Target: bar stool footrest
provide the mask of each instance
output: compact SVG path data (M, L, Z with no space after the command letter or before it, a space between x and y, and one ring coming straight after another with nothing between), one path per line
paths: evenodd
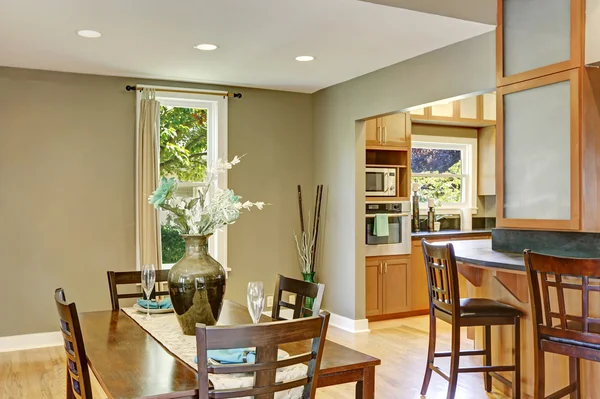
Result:
M510 388L514 387L513 386L513 382L509 380L503 376L495 372L489 372L490 376L494 378Z
M458 356L477 356L481 355L482 356L486 354L486 350L470 350L466 351L461 351ZM453 352L447 351L443 351L445 352L436 352L434 353L434 357L450 357L452 353Z
M557 399L562 398L568 394L574 392L576 389L576 384L574 383L546 397L546 399Z

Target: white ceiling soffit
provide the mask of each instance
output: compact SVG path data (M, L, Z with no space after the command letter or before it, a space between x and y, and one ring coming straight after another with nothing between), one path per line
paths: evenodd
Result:
M497 0L360 0L367 2L412 10L466 20L479 22L492 25L496 25L497 21Z
M0 65L18 67L94 74L235 85L312 93L318 90L492 30L490 25L353 0L179 0L175 2L160 0L51 0L0 0ZM102 32L101 38L85 39L75 33L84 29ZM220 47L214 51L199 51L192 47L200 43L213 43ZM317 58L311 62L298 62L294 58L300 55L311 55Z

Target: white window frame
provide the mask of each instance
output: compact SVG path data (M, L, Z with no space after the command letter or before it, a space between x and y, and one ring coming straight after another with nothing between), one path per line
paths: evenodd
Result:
M460 203L448 203L442 204L436 209L446 214L460 214L462 209L470 209L472 214L477 214L477 173L478 157L477 138L448 137L440 136L418 135L413 135L411 141L411 146L415 148L448 149L457 150L461 151L462 174L445 174L450 177L454 176L462 178L464 183L462 187L464 202ZM425 173L411 173L411 176L429 176ZM427 211L428 209L426 205L420 204L420 211Z
M177 88L186 91L186 93L165 91L174 89L174 87L136 85L140 88L152 88L157 89L156 98L162 106L208 109L207 130L207 164L211 164L220 158L224 160L228 160L228 152L227 148L228 138L228 100L227 93L222 91L200 90L204 93L209 92L223 95L210 95L199 93L194 93L195 89ZM224 226L209 239L209 253L224 267L227 272L231 271L227 262L227 226ZM228 173L224 172L219 175L215 186L224 190L228 188ZM174 264L163 264L162 269L169 269ZM137 91L138 103L141 99L141 92Z

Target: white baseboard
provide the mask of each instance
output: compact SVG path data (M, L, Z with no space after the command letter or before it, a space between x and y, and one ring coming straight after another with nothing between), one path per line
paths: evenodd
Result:
M360 319L356 320L352 319L330 312L330 318L329 325L339 328L352 333L357 333L370 332L368 325L368 319Z
M329 325L353 333L357 333L370 332L368 325L368 319L362 319L356 320L352 319L330 312L330 318ZM293 309L283 308L280 311L280 317L287 319L293 319ZM271 311L264 311L263 314L267 316L271 316Z
M63 340L61 332L57 331L58 332L52 332L28 334L4 337L0 337L0 352L6 352L32 349L63 345Z

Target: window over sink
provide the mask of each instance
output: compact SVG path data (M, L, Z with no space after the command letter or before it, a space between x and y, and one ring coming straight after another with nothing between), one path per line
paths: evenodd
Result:
M450 212L466 208L476 209L477 139L454 137L428 136L414 136L412 142L411 166L412 182L419 185L419 201L421 209L427 209L428 198L434 198L438 209Z

